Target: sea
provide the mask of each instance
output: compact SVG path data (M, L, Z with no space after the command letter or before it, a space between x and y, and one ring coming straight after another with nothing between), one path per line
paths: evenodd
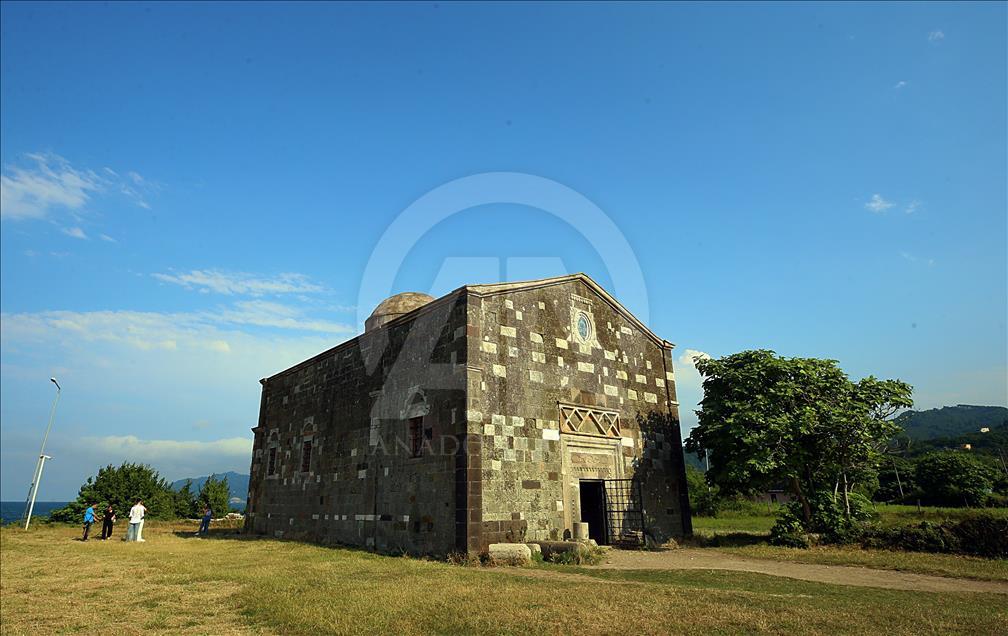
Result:
M4 501L0 503L0 523L5 524L21 519L25 509L25 501ZM62 507L70 503L65 501L61 502L36 501L33 511L33 519L47 517L54 510Z

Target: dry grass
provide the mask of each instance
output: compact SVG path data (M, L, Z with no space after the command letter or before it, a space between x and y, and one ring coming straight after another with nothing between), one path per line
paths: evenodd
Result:
M762 543L745 546L715 548L721 551L750 558L828 565L847 565L981 580L1008 581L1008 560L979 558L960 555L862 549L856 546L820 546L808 549L798 549L773 546Z
M736 572L634 572L604 573L584 568L577 577L541 569L534 578L509 569L464 568L436 562L269 540L244 540L219 534L203 540L172 532L181 526L151 523L145 530L146 543L76 542L77 528L40 526L28 533L7 527L0 532L0 630L5 634L107 631L115 633L274 633L295 634L389 632L405 634L438 633L731 633L744 632L841 633L884 632L903 633L994 633L1008 621L1005 599L966 594L943 595L831 586Z
M988 559L956 555L865 549L855 546L822 546L809 549L795 549L768 545L769 532L775 521L776 510L765 514L762 506L745 511L727 511L716 517L693 517L693 524L697 539L694 543L740 556L770 560L829 565L845 565L983 580L1008 581L1008 560ZM1007 508L974 509L923 507L919 510L913 506L878 504L876 510L879 522L885 525L911 524L924 520L932 521L955 520L980 513L1003 516L1008 514Z

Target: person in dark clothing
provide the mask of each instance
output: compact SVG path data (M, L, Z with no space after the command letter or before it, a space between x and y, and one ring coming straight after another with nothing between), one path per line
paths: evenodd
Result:
M83 533L82 541L87 541L91 525L92 525L95 520L94 504L90 503L86 509L84 514Z
M199 529L197 534L204 535L208 534L209 529L209 525L212 517L212 512L210 506L205 506Z
M111 538L113 530L113 525L115 521L115 515L114 510L111 504L109 504L104 512L103 519L103 525L101 538L104 540Z

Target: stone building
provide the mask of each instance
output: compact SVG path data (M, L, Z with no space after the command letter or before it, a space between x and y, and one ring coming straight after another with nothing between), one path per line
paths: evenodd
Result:
M491 542L559 539L570 535L576 522L587 521L590 535L601 543L661 541L692 533L671 356L672 344L656 336L587 275L577 274L535 281L465 286L437 299L418 293L401 293L382 302L366 322L365 333L264 380L253 451L245 530L250 533L415 553L483 552Z

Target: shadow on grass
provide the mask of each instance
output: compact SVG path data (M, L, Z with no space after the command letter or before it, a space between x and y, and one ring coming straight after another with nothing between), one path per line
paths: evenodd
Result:
M185 530L174 530L172 533L177 537L183 539L204 539L227 540L256 539L261 539L265 537L244 534L240 529L224 527L226 528L212 528L206 533L200 534L195 531Z
M691 537L682 541L682 545L689 547L707 548L718 547L740 547L764 544L768 543L769 535L765 534L738 532L726 533L709 535L695 534Z

